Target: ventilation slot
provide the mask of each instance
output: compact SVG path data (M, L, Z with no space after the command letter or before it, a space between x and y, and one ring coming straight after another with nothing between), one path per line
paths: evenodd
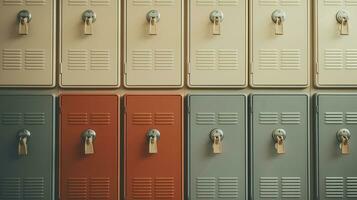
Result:
M324 0L325 7L326 6L341 6L344 0Z
M174 50L170 49L161 49L159 50L155 50L155 70L172 70L174 67Z
M261 177L260 180L260 198L278 198L279 196L279 187L278 178L276 177Z
M297 6L301 4L301 0L280 0L280 5L283 6Z
M349 124L357 124L357 112L346 112L346 123Z
M71 178L67 179L67 190L68 198L71 200L83 199L87 199L88 197L88 187L87 178Z
M135 125L149 125L153 124L153 120L152 113L134 113L132 117L132 123Z
M175 5L175 0L155 0L155 5L158 6L170 6Z
M329 70L333 70L342 69L343 67L343 50L341 49L326 49L324 53L324 63L325 69Z
M281 51L281 66L280 68L284 70L299 70L301 67L301 53L299 49L284 49L282 50Z
M279 5L279 0L260 0L259 2L261 6L275 6Z
M173 125L174 123L174 113L155 113L155 124L158 125Z
M85 70L87 69L88 61L88 51L83 49L72 49L68 50L68 70Z
M0 199L4 200L19 199L20 199L21 195L20 188L21 183L20 182L20 178L0 178Z
M90 199L93 200L102 200L109 199L110 197L110 179L108 178L91 178L90 181Z
M153 183L152 178L133 178L132 183L132 189L133 199L152 199L153 195L152 186Z
M25 50L25 69L28 70L44 70L45 68L45 50L39 49L29 49Z
M341 112L325 112L324 115L325 123L328 124L342 124L343 122L343 113Z
M88 5L88 0L69 0L68 3L69 6L83 6Z
M132 58L133 62L132 67L133 70L151 70L153 67L153 54L152 50L148 49L143 49L139 50L136 50L132 52Z
M325 180L325 186L326 198L343 198L344 196L344 182L343 177L326 177Z
M218 69L221 70L237 70L239 65L238 64L238 50L234 49L221 49L219 50L218 51Z
M2 69L5 70L20 70L22 67L22 53L21 49L3 49L2 52Z
M197 50L196 53L195 58L196 56L196 61L195 68L198 70L214 70L216 66L216 51L213 49L199 49L201 50Z
M110 113L91 113L91 124L98 125L109 125L111 122L111 117Z
M238 113L218 113L218 123L222 125L233 125L238 124Z
M159 177L155 178L155 198L153 199L173 199L174 197L174 178L170 177Z
M88 124L88 114L86 113L69 113L67 116L67 120L68 124L73 125L81 125Z
M259 52L259 69L264 70L277 70L279 65L279 51L276 49L261 49Z
M260 112L259 115L259 120L260 124L277 124L278 122L278 113L276 112Z
M301 122L301 120L300 115L302 115L298 112L282 112L281 115L281 123L284 124L300 124Z
M239 0L216 0L218 1L218 5L221 6L237 6L239 4Z
M1 116L1 123L4 125L17 125L21 124L23 119L21 118L23 117L22 113L2 113Z
M90 69L93 70L109 70L110 68L110 54L109 50L91 50L90 53Z
M41 125L45 124L45 113L25 113L24 116L24 123L28 125Z
M357 198L357 177L347 177L346 181L347 189L347 197L350 198Z
M199 199L214 199L216 195L216 178L214 177L197 177L196 180L196 192L197 190L196 197Z
M238 188L239 190L238 183L238 178L236 177L219 177L218 182L218 197L220 198L229 199L233 199L238 198Z
M357 49L347 49L346 52L345 65L346 69L355 70L357 69Z
M134 0L132 1L134 6L148 6L152 5L152 0Z
M37 177L35 178L24 178L23 183L24 183L23 188L23 198L27 200L44 200L45 190L45 182L43 177Z
M196 0L196 5L199 6L212 6L216 5L217 0Z
M196 113L196 124L199 125L212 125L216 123L215 114L216 113Z
M47 0L26 0L26 5L32 6L30 5L35 6L45 5L47 2Z
M92 6L109 6L110 4L110 0L92 0L90 1Z
M282 197L285 198L301 198L301 181L300 177L282 177Z
M6 6L11 6L16 5L14 6L22 5L23 4L23 0L3 0L3 5Z

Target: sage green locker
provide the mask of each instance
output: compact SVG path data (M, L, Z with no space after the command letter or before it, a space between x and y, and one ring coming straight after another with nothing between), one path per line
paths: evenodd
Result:
M248 20L248 0L213 0L209 1L195 0L191 0L189 10L189 54L188 85L191 87L208 87L212 88L229 87L245 87L247 83L248 28L247 24Z
M188 171L189 175L188 180L187 191L189 195L188 199L194 200L199 199L208 199L221 200L225 199L236 200L240 200L247 199L247 178L246 174L247 170L247 143L246 120L246 97L243 95L188 95L188 111L187 115L188 119L188 166Z
M0 0L0 14L1 12L0 24L0 87L51 87L55 86L55 44L56 40L55 36L56 32L55 20L56 0Z
M183 86L183 73L184 69L183 56L183 48L184 24L183 19L184 5L184 1L180 0L124 0L124 46L125 50L124 54L124 83L127 88L179 88Z
M250 83L252 87L296 87L298 88L307 87L309 83L310 59L310 4L311 0L250 0L250 48Z
M116 0L60 0L60 49L59 82L61 87L70 88L114 88L119 87L120 83L120 11L120 1Z
M316 46L315 59L316 66L315 75L315 82L318 87L357 87L357 63L356 57L357 55L357 28L357 1L353 0L325 0L323 1L315 1L315 29L315 42Z
M319 94L315 96L316 134L316 155L317 199L320 200L327 200L331 199L336 200L352 200L357 199L357 148L356 144L357 120L357 95L353 94Z
M55 129L54 116L55 100L53 96L47 95L0 95L0 158L1 162L0 167L0 200L54 200L55 156Z
M303 94L256 94L251 96L251 166L251 194L253 200L268 199L280 200L293 199L306 200L310 199L309 190L309 130L308 121L309 119L308 96Z

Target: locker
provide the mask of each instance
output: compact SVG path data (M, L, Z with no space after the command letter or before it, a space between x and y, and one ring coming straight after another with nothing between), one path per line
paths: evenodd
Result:
M179 88L183 86L183 37L184 33L183 26L183 7L184 1L178 0L125 0L124 39L125 44L124 83L127 88Z
M316 48L315 51L315 61L316 65L315 76L315 84L319 87L356 87L357 85L356 77L357 62L355 58L357 54L357 43L355 39L356 33L355 27L357 26L356 15L357 10L355 1L342 0L338 1L316 1L315 6L316 17L315 18L316 22L315 43Z
M309 83L310 47L310 9L309 11L310 0L252 0L250 14L251 29L250 29L252 37L250 42L251 50L250 67L251 65L250 82L252 87L307 87Z
M120 15L119 11L120 5L120 1L114 0L63 0L61 3L61 29L60 40L61 46L60 57L60 85L64 87L111 88L119 87L120 83L120 52L119 54L120 42Z
M269 95L271 94L251 95L252 110L251 123L251 175L251 191L252 199L293 199L306 200L310 199L309 190L309 154L310 154L308 118L309 113L308 104L308 96L303 94Z
M151 200L162 199L183 200L183 140L182 107L183 103L182 96L178 95L125 95L124 100L125 111L124 118L125 129L124 138L124 158L125 190L124 195L126 200L141 199Z
M212 199L219 200L228 199L233 200L248 199L247 190L247 154L246 109L246 97L242 95L190 95L188 98L188 111L187 116L188 122L188 162L187 167L189 176L188 179L187 191L189 195L188 199L194 200L199 199Z
M44 200L54 200L55 180L55 129L54 116L55 100L53 96L47 95L0 95L0 158L1 162L0 167L0 200L16 199L21 200L29 199Z
M190 1L189 34L189 58L188 85L191 87L245 87L247 78L247 41L247 13L248 4L246 0L241 1L237 0L225 0L221 1L217 0L209 1L194 0Z
M2 0L0 3L0 14L1 12L0 26L0 87L54 87L55 85L55 26L55 13L56 5L54 0L41 1L35 0Z
M351 200L357 198L357 173L356 169L357 161L357 149L355 144L354 146L354 134L357 129L356 123L357 117L357 95L341 94L320 94L315 96L316 102L315 110L316 120L316 167L317 171L316 176L317 183L316 192L317 196L316 199L321 200L333 199L336 200Z
M119 130L119 97L115 95L62 95L60 98L60 148L59 152L60 156L60 196L62 200L77 199L96 199L105 200L103 199L113 200L119 198L119 168L120 170L119 159Z

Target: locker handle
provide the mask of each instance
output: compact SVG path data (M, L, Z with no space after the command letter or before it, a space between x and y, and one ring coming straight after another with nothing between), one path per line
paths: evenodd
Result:
M214 154L219 154L223 152L223 146L222 142L224 137L224 134L222 130L220 129L213 129L212 131L211 129L209 136L212 143L212 150Z
M275 35L284 35L284 31L283 24L285 22L286 18L286 13L283 11L278 9L274 11L271 16L273 23L274 21L275 27Z
M339 24L339 29L340 35L349 35L349 15L348 11L344 10L339 10L336 15L336 19Z
M160 134L159 130L155 129L149 129L147 133L149 148L149 154L157 154L158 152L158 142L160 138Z
M84 11L82 15L82 19L84 23L84 35L92 35L94 31L93 30L93 24L96 20L96 13L94 11L90 10L85 10L87 11Z
M209 18L212 23L212 34L215 35L220 35L221 33L221 23L223 22L224 16L222 11L218 10L215 10L211 12Z
M32 15L31 14L28 10L22 10L17 14L18 28L18 34L21 35L28 35L29 33L29 23L30 23L32 19Z
M151 10L147 13L146 17L148 24L148 34L151 35L157 35L158 33L157 31L158 27L157 29L157 24L160 20L160 14L158 10Z
M285 130L283 129L275 129L272 135L275 142L275 144L274 146L277 154L285 154L285 143L287 135Z
M82 134L82 137L84 141L84 153L85 155L94 154L94 141L96 137L96 133L95 131L91 129L89 129L85 130Z
M349 145L351 136L351 132L348 129L344 128L342 129L340 129L337 133L337 139L339 143L339 147L343 155L346 155L350 153L350 149Z
M31 135L30 131L25 129L24 129L18 132L19 143L18 144L18 155L21 156L27 156L28 154L28 141Z

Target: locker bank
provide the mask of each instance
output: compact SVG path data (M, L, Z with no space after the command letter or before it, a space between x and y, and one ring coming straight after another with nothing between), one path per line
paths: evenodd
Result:
M0 200L267 200L357 200L357 152L355 143L357 119L357 29L357 0L91 0L0 0Z

